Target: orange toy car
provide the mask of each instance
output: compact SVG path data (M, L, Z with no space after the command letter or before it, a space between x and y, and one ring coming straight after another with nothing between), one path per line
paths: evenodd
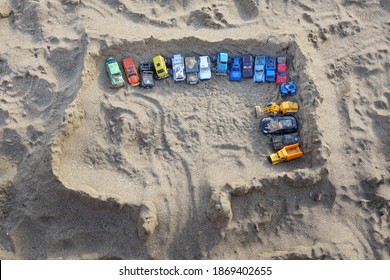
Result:
M131 84L133 86L137 86L140 84L140 80L139 76L134 59L132 57L122 58L122 63L125 73L127 79L130 85Z

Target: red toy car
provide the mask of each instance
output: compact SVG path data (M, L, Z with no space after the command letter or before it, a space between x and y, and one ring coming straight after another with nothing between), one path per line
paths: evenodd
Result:
M140 80L139 76L134 59L132 57L122 58L122 63L128 82L133 86L137 86L140 84Z
M277 61L276 76L276 84L281 85L279 84L286 83L287 83L287 70L286 57L277 57Z

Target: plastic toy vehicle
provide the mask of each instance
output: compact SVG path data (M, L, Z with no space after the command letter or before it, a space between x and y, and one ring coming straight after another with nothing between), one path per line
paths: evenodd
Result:
M287 102L283 102L279 105L275 104L277 103L271 102L266 104L266 107L260 109L265 113L267 113L275 115L279 113L280 113L284 114L282 115L295 113L298 111L299 107L297 103L293 102L289 102L285 101Z
M150 88L154 86L155 84L153 76L154 76L153 69L153 64L149 62L150 63L141 63L139 67L140 77L141 77L140 82L141 87L148 88Z
M233 57L233 59L231 63L229 78L232 81L241 81L242 77L242 62L241 57Z
M297 89L296 84L292 81L291 81L287 83L282 83L280 86L280 91L282 96L290 94L293 95L295 94Z
M268 134L279 134L292 133L297 132L298 127L298 123L295 117L293 116L284 116L280 117L276 116L271 116L269 117L263 118L260 124L260 127L263 133L267 135Z
M122 63L125 73L127 79L130 85L131 84L133 86L137 86L140 84L140 80L139 76L134 59L132 57L122 58Z
M172 62L173 76L173 80L176 82L180 81L184 81L186 80L186 76L184 64L184 58L179 54L175 54L173 57Z
M276 84L280 85L280 84L288 82L287 81L287 71L286 57L278 57L277 60L276 80Z
M303 154L299 147L299 144L293 144L284 147L276 153L273 153L269 155L269 161L274 165L278 164L285 161L288 161L302 157Z
M265 78L266 82L274 82L276 79L276 57L267 57L266 60L266 76Z
M228 55L227 53L219 52L217 55L217 59L216 74L219 75L227 75L228 69Z
M186 57L185 60L185 68L187 83L190 84L197 84L199 80L199 65L198 60L197 58L193 56L194 57Z
M297 143L299 142L299 134L297 133L290 133L292 134L288 134L276 135L272 136L271 141L274 149L277 150L281 149L285 146Z
M254 63L253 56L250 54L244 54L242 58L242 78L252 78L253 76L253 71Z
M256 82L265 82L265 68L266 60L265 56L257 56L255 57L254 66L254 70L253 81Z
M199 59L200 68L199 75L200 80L207 80L211 79L211 73L210 62L210 58L207 56L200 56Z
M155 56L153 59L154 68L156 73L156 78L159 79L163 79L169 77L169 75L165 60L161 55L157 55L159 56Z
M118 88L124 86L125 83L123 77L122 78L122 73L116 60L112 57L108 57L105 62L106 70L110 79L111 85L110 83L110 87L114 88Z

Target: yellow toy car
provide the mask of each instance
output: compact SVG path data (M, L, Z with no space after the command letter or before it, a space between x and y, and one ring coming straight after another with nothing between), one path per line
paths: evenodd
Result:
M163 79L169 77L169 73L167 68L165 58L160 55L153 57L153 62L157 79Z
M299 147L298 143L290 145L284 147L276 153L273 153L269 155L269 161L274 165L275 165L281 162L288 161L302 157L303 154Z

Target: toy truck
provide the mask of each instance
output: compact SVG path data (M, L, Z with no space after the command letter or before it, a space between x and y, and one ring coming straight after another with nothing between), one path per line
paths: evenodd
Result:
M303 154L299 147L299 144L295 144L289 145L282 148L282 149L275 153L270 154L269 157L269 161L274 165L281 163L281 162L288 161L302 157Z
M199 80L199 65L198 60L197 58L193 56L194 57L185 57L185 68L187 83L190 84L197 84Z
M219 52L217 55L217 59L216 74L219 75L227 75L228 69L228 55L227 53Z
M164 79L169 77L169 74L164 57L163 57L160 55L153 57L153 62L156 75L156 79L161 80L159 79Z
M186 80L186 76L184 64L184 58L179 54L174 54L172 61L173 77L173 79L175 82L184 81Z
M262 108L259 106L255 106L255 114L256 118L261 118L262 114L264 113L268 113L271 115L275 115L279 113L284 114L282 115L288 114L292 114L297 112L299 108L298 104L294 102L289 102L285 101L287 102L283 102L279 105L275 104L277 103L271 102L266 104L266 107Z
M266 79L265 77L266 82L274 82L276 79L276 57L267 57L266 60Z

